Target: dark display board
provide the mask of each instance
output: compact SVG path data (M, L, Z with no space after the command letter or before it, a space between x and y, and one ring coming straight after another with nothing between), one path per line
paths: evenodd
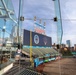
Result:
M39 34L40 33L31 32L32 36L31 34L32 44L32 46L40 46L51 47L52 43L51 37L49 37L45 35ZM31 46L30 45L30 31L26 30L24 30L23 39L23 45Z

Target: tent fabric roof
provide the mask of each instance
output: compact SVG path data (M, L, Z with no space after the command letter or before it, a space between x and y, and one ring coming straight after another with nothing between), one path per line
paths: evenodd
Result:
M45 54L58 55L58 53L55 49L51 48L32 48L32 51L33 55L38 55L40 57L45 55ZM23 51L24 51L30 55L30 48L24 48Z

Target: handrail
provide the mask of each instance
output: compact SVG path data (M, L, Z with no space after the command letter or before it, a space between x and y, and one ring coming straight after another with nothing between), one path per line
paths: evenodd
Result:
M0 69L2 69L6 67L8 65L14 62L11 61L9 61L5 63L0 65Z

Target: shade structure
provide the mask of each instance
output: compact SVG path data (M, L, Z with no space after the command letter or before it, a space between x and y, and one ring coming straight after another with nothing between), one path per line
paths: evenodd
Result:
M32 48L32 54L35 55L39 55L37 56L42 57L46 55L47 54L54 55L52 56L58 55L58 53L55 49L51 48ZM26 52L27 55L27 53L30 54L30 48L23 48L23 49L22 53L23 51Z

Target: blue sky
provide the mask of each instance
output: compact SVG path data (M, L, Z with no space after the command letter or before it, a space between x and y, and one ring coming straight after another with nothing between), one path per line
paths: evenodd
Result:
M75 21L76 17L76 9L75 11L76 7L76 0L60 0L61 11L62 21L63 32L63 36L62 43L66 43L66 40L71 40L72 45L76 43L76 19ZM55 13L54 2L51 0L22 0L24 1L23 6L23 16L26 18L32 18L33 20L34 16L35 16L40 19L41 18L49 19L53 19L55 17ZM42 25L44 21L45 23L46 21L46 35L51 36L52 38L53 43L56 42L57 42L57 27L56 23L52 20L42 20ZM23 23L23 28L30 30L33 30L34 25L34 21L32 20L25 20ZM17 17L18 17L18 4L19 0L12 0L15 12ZM39 20L36 21L39 22Z

